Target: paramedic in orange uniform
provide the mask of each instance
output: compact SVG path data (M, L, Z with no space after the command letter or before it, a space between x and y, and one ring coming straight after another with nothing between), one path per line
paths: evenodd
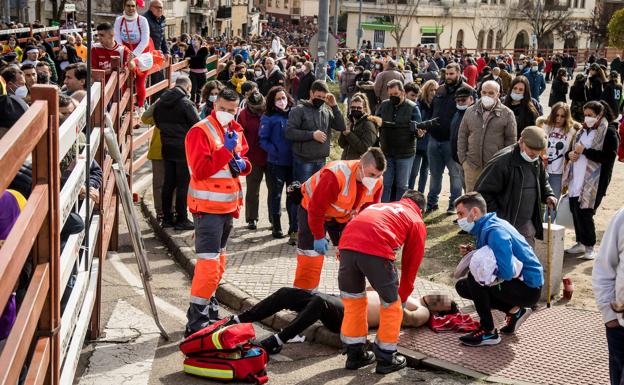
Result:
M317 289L319 282L325 255L328 249L327 232L331 239L333 244L337 245L342 231L347 222L360 210L371 204L379 202L381 198L383 186L382 175L386 167L385 157L379 148L371 148L358 160L330 162L306 181L301 187L302 201L297 215L298 223L297 267L293 287L308 290L313 290Z
M218 319L218 305L214 296L225 269L225 253L227 241L233 226L233 218L238 218L243 202L243 197L239 175L246 176L251 170L251 164L244 155L249 150L241 126L233 119L238 110L239 100L238 94L232 89L226 88L219 92L212 114L189 129L185 142L186 155L191 175L187 201L194 220L197 261L192 282L190 304L187 314L187 322L185 334L189 335L207 326Z
M376 204L359 213L344 229L339 245L340 263L338 278L339 287L344 306L344 316L341 328L341 338L347 354L346 368L354 370L372 363L377 360L376 372L382 374L394 372L406 366L406 358L396 352L403 314L402 305L404 306L413 290L416 275L424 254L426 229L421 215L426 203L424 195L416 190L408 190L398 202ZM366 278L380 297L379 326L372 352L365 350L368 336ZM401 261L401 276L399 281L395 264L396 252L403 246Z

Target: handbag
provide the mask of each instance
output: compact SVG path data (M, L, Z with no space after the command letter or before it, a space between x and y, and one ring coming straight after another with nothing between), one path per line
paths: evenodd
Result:
M568 194L563 194L559 200L557 207L557 215L555 220L555 224L563 226L568 229L574 229L574 224L572 214L570 208L569 198Z

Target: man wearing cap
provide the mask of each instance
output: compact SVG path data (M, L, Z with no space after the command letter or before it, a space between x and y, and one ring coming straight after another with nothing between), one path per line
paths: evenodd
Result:
M546 204L552 208L556 208L557 200L548 182L544 165L539 155L547 147L547 138L543 129L536 126L529 126L524 129L518 142L499 151L485 166L475 186L475 191L482 194L487 203L487 212L497 212L498 217L504 219L513 225L532 247L535 248L535 238L542 240L543 236L541 204Z

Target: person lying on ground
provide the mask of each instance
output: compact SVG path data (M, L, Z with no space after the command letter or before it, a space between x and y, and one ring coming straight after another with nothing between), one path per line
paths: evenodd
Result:
M269 317L282 310L290 310L297 313L297 317L279 332L259 342L262 347L270 354L276 354L281 351L283 344L300 334L307 328L320 320L322 324L334 333L339 333L344 315L344 306L339 296L317 292L313 293L303 289L283 287L278 290L248 310L236 316L232 316L226 325L241 323L256 322ZM427 323L432 313L450 313L457 312L457 306L447 295L427 295L419 298L409 297L403 310L403 316L402 327L419 327ZM379 294L370 288L367 292L368 302L368 324L370 328L375 328L379 325L380 311L380 303Z

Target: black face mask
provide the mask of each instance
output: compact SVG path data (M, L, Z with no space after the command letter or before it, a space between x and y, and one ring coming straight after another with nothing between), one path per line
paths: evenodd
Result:
M360 119L362 118L364 114L363 111L357 110L352 110L349 115L350 118L355 121Z
M390 96L389 99L393 105L398 106L401 102L401 97L399 96Z
M238 76L237 77L240 79L242 79L244 76L244 74L240 73L236 75Z
M318 98L314 98L313 100L312 98L312 103L314 106L314 107L318 109L318 108L322 107L326 100Z

